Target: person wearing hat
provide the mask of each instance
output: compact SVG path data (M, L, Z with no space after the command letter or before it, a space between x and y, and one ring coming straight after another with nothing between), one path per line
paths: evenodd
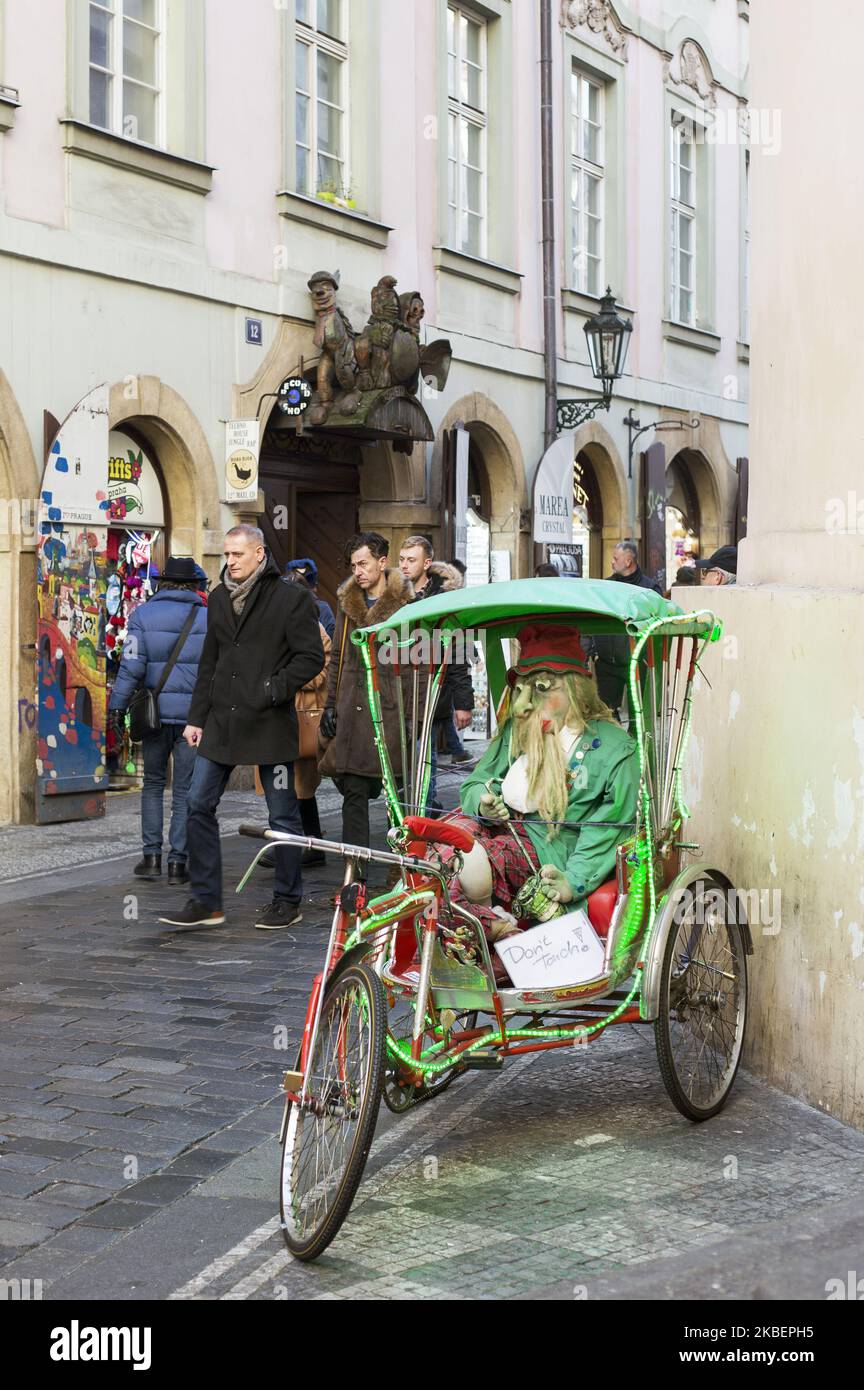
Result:
M183 739L207 628L206 573L191 557L170 556L152 597L132 612L109 705L109 715L118 718L125 712L134 693L141 686L155 690L192 611L192 624L158 695L159 730L145 735L142 742L144 775L141 797L143 856L132 872L140 879L159 879L162 873L163 799L169 763L173 758L172 809L169 833L168 883L176 885L187 884L187 797L196 754Z
M614 873L617 848L632 832L636 817L639 770L636 746L601 699L576 627L550 624L524 627L518 634L520 657L508 674L509 707L489 748L461 788L461 813L453 817L471 831L476 841L450 894L455 901L467 901L492 941L519 929L511 908L518 890L531 875L539 872L544 895L573 909Z
M314 560L309 557L298 558L287 563L283 572L286 579L300 578L311 591L318 611L319 622L332 642L336 620L333 610L327 602L317 595L318 569Z
M736 584L737 578L737 547L733 545L726 545L718 549L707 560L695 562L695 568L702 572L702 583L713 586Z

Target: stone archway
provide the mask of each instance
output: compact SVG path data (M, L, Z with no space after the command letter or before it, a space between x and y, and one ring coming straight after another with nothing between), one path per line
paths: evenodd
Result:
M528 509L524 461L517 435L503 411L483 392L474 392L460 398L450 407L437 432L433 455L433 466L437 489L436 498L440 519L443 440L445 432L461 424L466 428L482 456L491 498L490 548L510 551L513 578L530 573L530 535L527 525L523 534L522 515Z
M601 578L611 573L611 554L617 543L626 536L627 514L627 489L624 465L613 439L601 423L595 420L589 422L576 431L574 442L575 455L584 453L589 459L599 486L603 521L602 530L602 555Z
M133 425L152 447L159 463L168 503L171 544L176 553L194 555L215 579L222 543L221 506L216 468L204 430L191 408L175 390L154 376L142 376L111 385L109 401L109 428L122 428L124 423Z
M699 555L705 559L723 543L724 527L718 485L714 469L708 457L701 449L684 448L674 453L667 463L667 500L670 487L676 484L683 486L685 497L692 499L691 505L698 521Z
M8 654L0 675L0 807L0 823L32 821L36 747L35 724L35 661L29 646L36 641L36 552L37 503L40 484L39 469L22 413L6 376L0 369L0 588L5 600L0 606L0 650Z

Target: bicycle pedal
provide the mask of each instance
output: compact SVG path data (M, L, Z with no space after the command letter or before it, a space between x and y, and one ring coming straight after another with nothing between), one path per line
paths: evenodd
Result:
M287 1092L299 1092L302 1085L303 1077L303 1073L299 1071L286 1071L283 1075L283 1089Z
M483 1055L477 1054L470 1054L462 1059L462 1066L467 1070L498 1071L503 1068L503 1058L499 1056L490 1054Z

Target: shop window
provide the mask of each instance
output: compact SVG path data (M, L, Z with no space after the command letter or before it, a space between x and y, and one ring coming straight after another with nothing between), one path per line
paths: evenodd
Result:
M164 67L163 38L164 25L163 0L101 0L89 5L89 119L91 124L131 139L158 146L164 144L163 73Z
M687 462L680 457L672 460L667 470L666 503L666 572L668 584L673 584L678 569L683 565L691 563L699 557L701 520L697 494Z

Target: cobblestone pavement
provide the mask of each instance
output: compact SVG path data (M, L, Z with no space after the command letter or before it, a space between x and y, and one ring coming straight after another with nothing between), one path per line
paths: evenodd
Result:
M1 885L0 961L0 1259L3 1277L42 1279L45 1298L114 1299L657 1298L825 1298L825 1282L864 1269L864 1219L860 1198L864 1137L741 1073L727 1110L703 1126L692 1126L675 1112L661 1084L650 1029L622 1026L589 1047L515 1059L499 1074L466 1075L438 1099L397 1118L383 1110L367 1171L348 1220L333 1245L314 1267L294 1264L283 1249L277 1219L279 1077L301 1028L309 982L322 957L335 870L308 876L303 924L290 934L255 932L249 908L270 890L269 875L234 904L225 930L173 937L154 918L177 894L164 886L129 883L129 857ZM225 839L226 879L234 883L250 857L250 841ZM456 777L446 776L445 801L455 797Z

